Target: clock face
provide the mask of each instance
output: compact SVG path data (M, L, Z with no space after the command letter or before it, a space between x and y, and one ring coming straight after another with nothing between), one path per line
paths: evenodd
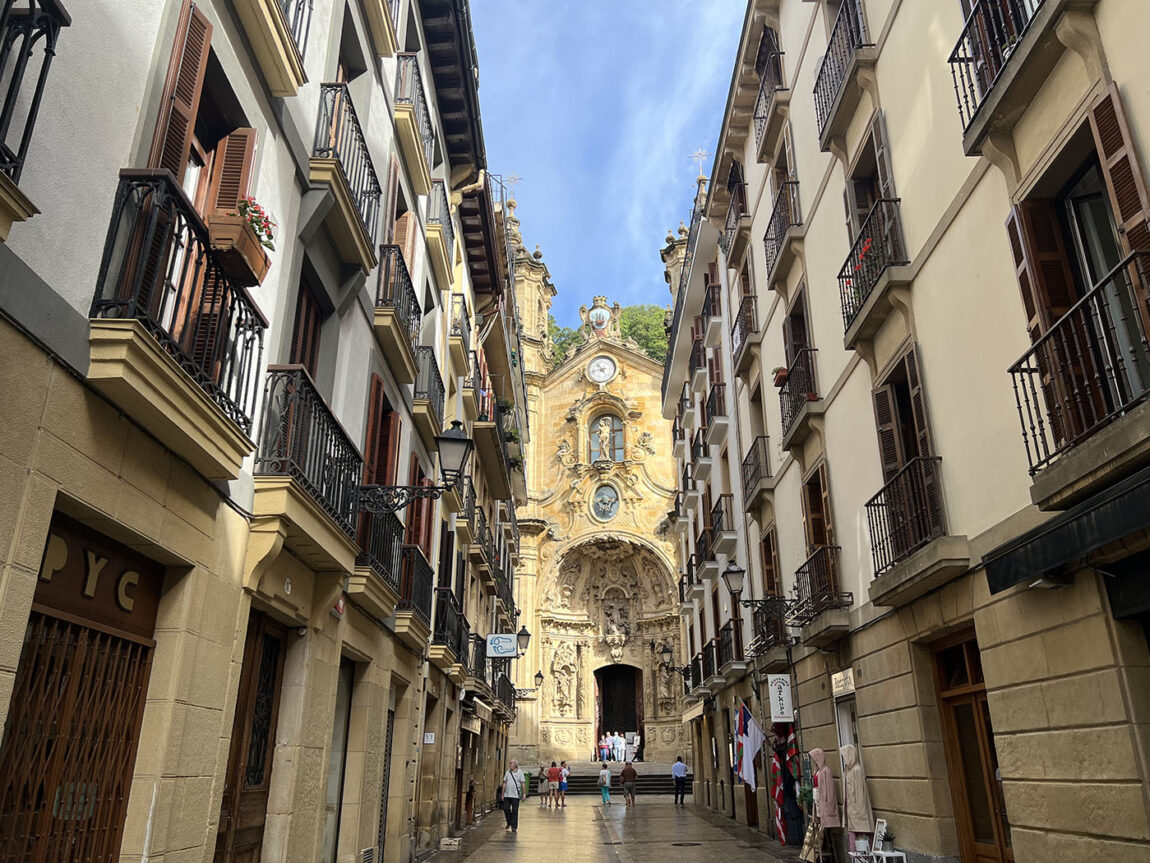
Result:
M588 367L588 375L591 380L597 383L602 383L611 379L614 375L616 371L616 364L612 358L605 356L600 356L591 361Z

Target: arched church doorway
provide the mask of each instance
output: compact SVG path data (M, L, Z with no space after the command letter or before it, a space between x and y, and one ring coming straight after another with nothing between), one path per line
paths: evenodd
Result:
M612 664L594 671L596 690L596 712L597 720L596 741L605 734L617 732L625 737L629 734L643 735L643 669L623 664Z

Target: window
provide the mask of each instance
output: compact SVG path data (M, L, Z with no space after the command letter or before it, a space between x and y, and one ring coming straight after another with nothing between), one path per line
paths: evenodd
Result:
M289 359L290 363L303 365L314 380L317 374L321 329L324 315L316 292L312 286L312 276L305 275L301 279L297 302Z
M777 539L775 527L773 524L762 536L761 543L763 582L763 596L782 596L781 573L778 555Z
M783 321L784 350L788 367L792 366L801 352L810 347L810 343L805 300L805 282L798 289L796 298Z
M370 386L365 456L364 484L395 485L400 433L400 416L393 409L385 394L383 380L373 373Z
M590 457L592 462L604 460L617 461L623 461L623 424L621 418L612 414L603 414L592 422L590 433Z
M848 230L852 242L858 235L876 203L880 200L894 199L895 195L883 114L879 111L872 121L870 133L848 178L844 192L844 200Z
M808 553L812 554L820 547L833 545L834 541L829 494L826 463L822 462L803 485L803 507L804 531Z
M872 394L884 478L887 482L914 458L926 458L932 455L925 405L916 349L912 346L887 376L874 390Z

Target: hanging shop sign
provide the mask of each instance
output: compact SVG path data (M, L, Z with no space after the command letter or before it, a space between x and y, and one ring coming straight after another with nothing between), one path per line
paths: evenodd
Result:
M772 722L794 722L794 717L790 676L786 674L769 674L767 683L768 695Z
M852 668L848 668L839 672L832 674L832 691L835 698L846 696L854 693L855 687Z
M513 633L495 633L487 635L486 646L486 658L517 658L517 635Z
M460 720L460 730L477 735L481 734L481 722L477 716L472 715L470 716L462 716Z

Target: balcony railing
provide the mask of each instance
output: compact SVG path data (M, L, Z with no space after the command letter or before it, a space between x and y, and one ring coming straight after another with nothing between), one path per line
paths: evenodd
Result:
M408 337L409 341L413 343L418 336L422 312L400 245L382 245L380 248L381 260L379 268L375 304L377 308L392 308Z
M705 678L704 673L704 651L701 651L693 657L691 661L691 679L694 686L697 687L701 685ZM712 672L713 670L713 662L712 664Z
M735 531L737 523L735 519L734 499L733 494L726 493L718 496L711 512L711 528L715 536L721 533Z
M467 664L468 674L486 681L486 667L487 663L486 654L486 640L482 635L476 634L470 634L469 657Z
M404 611L412 611L430 626L431 620L433 584L433 569L424 556L422 549L417 545L403 545L403 564L401 573L400 596L397 608Z
M707 366L706 359L706 352L704 342L702 338L694 339L689 357L689 371L692 377L699 369L706 370Z
M433 628L432 643L444 645L450 648L459 656L459 649L460 632L463 621L462 613L453 590L449 587L436 587L435 592L435 623Z
M465 386L474 390L477 399L482 388L482 372L478 358L478 352L473 350L469 353L470 363L470 376L465 382Z
M917 550L945 533L941 495L940 474L941 457L915 457L894 475L866 505L866 510L871 542L874 570L876 577Z
M395 103L400 104L410 104L415 112L425 157L428 168L434 165L435 139L422 80L418 65L418 55L414 53L398 53L397 58L397 74L395 90Z
M355 536L356 493L362 472L362 460L353 444L316 388L305 368L300 365L278 365L268 367L260 441L254 468L255 475L290 476L304 487L316 502L350 538Z
M18 184L30 145L60 30L70 25L71 19L59 0L29 0L16 9L15 0L0 0L0 120L0 173L6 174L14 184ZM42 43L42 59L37 70L30 69L37 43ZM33 83L26 87L25 80Z
M880 199L875 204L861 227L846 261L838 273L838 280L845 328L849 328L887 268L908 263L906 250L903 242L899 210L900 199Z
M290 31L301 58L303 58L308 36L310 31L310 24L314 0L281 0L283 11Z
M706 426L698 428L692 440L691 449L691 455L692 461L696 463L705 458L709 457L709 448L706 442Z
M775 98L777 92L786 89L783 81L782 64L783 52L775 51L767 56L753 115L755 129L756 149L761 146Z
M704 318L721 317L722 313L721 306L721 300L722 288L720 284L712 284L706 286L702 306L702 315Z
M250 435L255 404L263 333L267 324L245 289L231 283L212 250L208 232L189 199L168 173L145 170L122 170L90 314L92 318L137 319L230 420Z
M986 96L993 88L1001 71L1045 0L977 0L966 22L963 30L949 58L949 63L963 129L968 127L981 106Z
M461 294L453 294L451 301L450 336L462 339L464 350L470 352L471 338L471 326L467 308L466 297Z
M512 680L505 674L500 674L497 679L494 687L497 700L507 707L511 711L515 711L515 690Z
M679 403L678 413L680 417L686 417L687 413L692 409L694 402L694 397L692 392L688 385L684 384Z
M477 497L473 482L470 477L465 476L463 479L463 508L460 516L468 522L473 536L477 535L476 528Z
M714 532L712 528L708 527L703 529L696 535L695 550L695 556L700 567L707 563L715 562L716 557L713 551L714 541Z
M737 364L748 341L750 336L758 332L756 316L755 299L753 295L744 295L741 300L734 317L734 321L731 332L732 352Z
M714 425L714 421L719 418L725 418L727 414L726 396L724 383L717 383L711 386L705 406L705 414L706 422L708 427Z
M732 662L744 662L744 657L742 641L741 625L739 620L735 619L726 622L719 630L718 643L718 666L721 668Z
M470 624L461 611L459 633L455 649L457 661L463 667L465 675L473 674L471 648L472 639Z
M725 255L729 252L736 233L743 218L750 215L747 207L746 188L746 183L735 183L730 191L731 195L723 233L719 236L719 244Z
M371 514L362 512L360 519L358 541L361 550L357 558L357 564L371 567L398 594L400 586L404 527L394 513Z
M806 402L818 400L814 370L814 356L816 349L804 348L799 350L789 369L787 379L779 391L782 422L784 433L790 430L803 406Z
M780 256L787 231L802 224L802 218L799 197L799 182L794 180L789 180L780 184L763 240L767 275L769 280L773 281L775 268Z
M1075 304L1010 368L1030 470L1032 475L1144 401L1150 389L1150 343L1145 316L1150 305L1150 250L1137 250L1126 257Z
M685 441L685 433L679 416L676 416L673 422L672 428L673 438L673 442Z
M718 636L703 646L702 657L702 667L703 681L716 675L718 670L722 666L719 661Z
M844 0L835 22L826 51L816 77L814 92L817 125L821 136L831 115L834 104L843 86L851 59L856 50L867 45L861 10L857 5L860 0Z
M417 371L414 389L414 399L425 399L430 402L436 416L442 420L445 394L445 389L433 348L429 346L417 346L416 351Z
M685 493L689 491L693 488L693 483L691 475L690 464L684 464L680 479L680 488L681 492Z
M769 453L769 437L764 435L755 438L747 454L742 462L742 476L744 499L749 506L755 489L760 482L770 478Z
M431 193L428 200L427 219L428 224L439 224L442 228L445 246L449 256L454 255L454 227L451 219L449 201L444 180L433 180Z
M840 550L838 546L819 546L796 571L797 599L792 609L792 621L799 626L805 625L825 611L849 606L853 598L851 593L840 591L838 572L838 556Z
M751 656L762 656L775 647L786 647L790 641L786 626L786 620L790 604L782 597L769 596L765 599L755 601L752 612L753 638L747 649L747 654Z
M316 158L333 158L337 160L346 180L362 223L369 237L375 237L381 198L381 189L347 85L343 83L326 83L321 85L320 111L313 154Z

